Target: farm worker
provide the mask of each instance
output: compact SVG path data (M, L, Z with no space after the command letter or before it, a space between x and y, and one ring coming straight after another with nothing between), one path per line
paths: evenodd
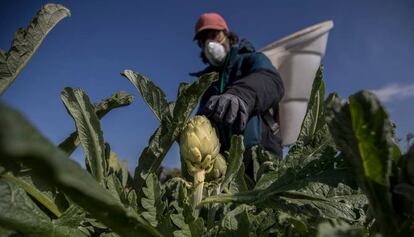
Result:
M203 71L189 74L198 77L205 73L214 71L219 73L219 80L213 83L204 94L201 99L197 113L205 115L211 119L218 128L222 152L229 149L232 134L243 134L246 151L244 155L244 162L248 177L253 177L253 167L251 155L251 148L256 145L262 145L264 149L282 158L281 138L277 125L278 105L284 94L284 87L280 75L269 59L262 52L256 52L251 43L244 39L240 41L235 33L230 32L227 24L223 17L216 13L205 13L200 16L195 26L195 34L194 38L201 50L201 60L208 65Z

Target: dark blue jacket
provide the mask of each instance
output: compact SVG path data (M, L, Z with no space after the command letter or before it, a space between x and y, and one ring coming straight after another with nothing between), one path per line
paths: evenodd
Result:
M255 51L254 47L246 40L242 40L240 43L232 47L222 68L217 68L211 65L202 71L197 73L189 74L198 77L205 73L214 71L219 72L220 81L214 82L204 94L201 99L197 114L200 114L209 98L214 95L218 95L224 93L229 93L240 97L253 109L243 134L246 149L249 149L252 145L261 144L267 149L281 156L281 140L279 136L272 133L267 125L260 116L271 107L278 113L278 104L284 93L283 83L277 70L263 53ZM222 150L227 150L230 144L229 143L232 132L232 128L221 124L217 124L220 135L220 141L222 145Z

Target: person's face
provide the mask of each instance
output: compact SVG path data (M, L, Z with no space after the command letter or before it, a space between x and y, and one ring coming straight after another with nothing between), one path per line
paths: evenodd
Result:
M205 44L208 40L215 41L221 44L225 45L227 39L226 35L223 31L217 30L206 30L200 33L202 34L198 40L198 44L200 48L204 48Z

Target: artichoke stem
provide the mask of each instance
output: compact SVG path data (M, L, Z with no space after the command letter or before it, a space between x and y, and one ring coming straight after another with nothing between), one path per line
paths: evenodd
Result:
M194 185L193 183L195 190L194 188L193 201L193 208L196 209L198 205L201 201L203 197L203 188L205 177L205 170L203 169L198 171L194 174Z

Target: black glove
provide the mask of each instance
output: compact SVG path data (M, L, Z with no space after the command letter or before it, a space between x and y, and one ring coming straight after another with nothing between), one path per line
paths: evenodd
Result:
M232 125L236 132L241 132L245 129L249 116L250 111L248 105L239 97L235 95L229 94L223 94L221 95L212 96L207 102L204 108L202 113L214 121L219 122L223 122L228 125Z

